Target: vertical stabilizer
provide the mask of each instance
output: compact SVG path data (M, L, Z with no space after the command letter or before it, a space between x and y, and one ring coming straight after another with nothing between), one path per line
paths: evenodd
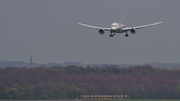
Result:
M124 23L124 18L125 12L123 12L122 21L123 25Z

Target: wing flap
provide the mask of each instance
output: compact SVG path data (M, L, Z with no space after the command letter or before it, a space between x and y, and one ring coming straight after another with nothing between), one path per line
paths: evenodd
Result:
M151 24L141 26L133 27L135 29L140 29L153 26L156 25L163 23L162 21L160 22L159 22Z
M130 31L132 29L140 29L153 26L156 25L163 23L162 21L160 22L154 23L146 25L134 27L130 27L122 28L123 31Z
M111 29L110 28L106 28L94 26L81 23L77 23L80 25L91 28L98 29L102 29L106 31L110 31Z

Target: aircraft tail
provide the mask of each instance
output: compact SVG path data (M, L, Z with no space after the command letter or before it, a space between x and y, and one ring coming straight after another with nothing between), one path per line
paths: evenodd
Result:
M124 23L124 18L125 12L123 12L122 21L123 25Z

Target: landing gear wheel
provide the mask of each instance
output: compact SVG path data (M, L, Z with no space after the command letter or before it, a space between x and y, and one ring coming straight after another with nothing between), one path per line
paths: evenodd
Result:
M127 34L125 34L125 37L129 37L129 35Z
M113 37L113 35L108 35L111 37Z

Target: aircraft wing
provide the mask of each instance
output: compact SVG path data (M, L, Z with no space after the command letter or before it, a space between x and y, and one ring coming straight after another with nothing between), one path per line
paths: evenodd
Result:
M106 28L94 26L81 23L77 23L80 25L91 28L98 29L102 29L106 31L110 31L112 29L110 28Z
M154 23L146 25L134 27L130 27L124 28L121 30L128 31L133 28L136 29L140 29L153 26L156 25L163 23L164 22L156 22L158 23Z

